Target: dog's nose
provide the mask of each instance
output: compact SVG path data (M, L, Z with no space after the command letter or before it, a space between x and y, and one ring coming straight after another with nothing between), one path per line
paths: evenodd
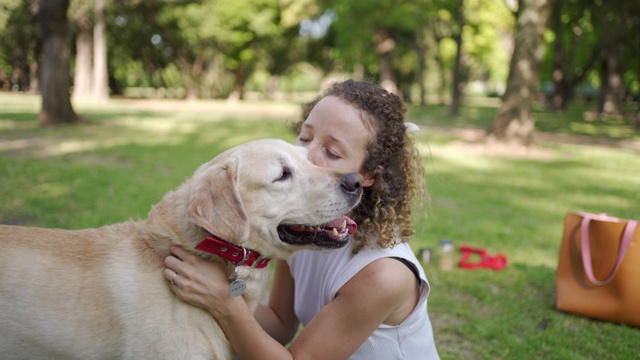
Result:
M348 173L350 174L343 175L341 179L341 188L347 193L355 195L359 195L362 190L362 178L360 174L354 173Z

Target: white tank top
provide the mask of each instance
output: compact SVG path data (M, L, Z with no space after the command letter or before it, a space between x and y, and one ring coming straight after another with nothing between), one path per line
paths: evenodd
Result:
M287 261L295 284L294 310L301 323L306 326L324 306L331 302L340 288L369 263L384 257L398 257L408 260L418 270L421 281L419 302L413 312L401 324L394 326L381 324L350 358L351 360L430 359L439 359L434 340L432 327L427 312L427 299L430 289L424 271L407 243L401 243L388 250L376 245L373 250L365 246L354 256L351 251L356 242L352 241L345 248L328 251L300 251Z

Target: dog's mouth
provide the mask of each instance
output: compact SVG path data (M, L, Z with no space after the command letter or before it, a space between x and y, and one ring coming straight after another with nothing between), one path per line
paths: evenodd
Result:
M311 244L325 248L332 249L344 247L348 242L351 234L355 232L357 228L356 224L353 220L346 216L342 217L324 225L290 225L284 224L276 227L281 241L294 245L307 245Z

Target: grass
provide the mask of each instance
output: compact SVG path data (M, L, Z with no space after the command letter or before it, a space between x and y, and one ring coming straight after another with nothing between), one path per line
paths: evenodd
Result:
M424 153L431 202L423 207L428 218L419 217L413 249L436 248L440 239L452 239L455 244L485 248L491 253L504 253L510 265L502 271L456 269L449 272L439 271L433 263L424 266L433 288L428 305L442 359L636 359L640 329L568 315L555 310L555 272L564 216L567 211L605 212L619 217L640 219L638 190L640 186L640 157L637 151L618 147L640 139L627 123L619 119L590 120L583 116L585 107L558 114L537 111L538 126L542 130L595 142L605 139L606 146L542 142L534 153L515 156L493 153L449 128L465 129L473 133L489 127L496 108L479 104L463 108L462 116L450 117L443 105L410 110L411 119L423 127L415 136ZM38 128L39 98L24 95L0 94L0 223L78 229L145 217L150 206L192 174L198 166L229 147L248 140L266 137L293 138L284 125L298 116L298 104L243 103L235 106L213 102L195 103L112 100L105 105L77 104L75 110L90 121L77 127Z

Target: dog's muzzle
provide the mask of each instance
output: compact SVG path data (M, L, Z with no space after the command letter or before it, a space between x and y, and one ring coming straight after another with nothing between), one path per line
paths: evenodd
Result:
M348 242L351 236L357 229L357 224L347 216L343 216L330 223L319 226L293 225L282 225L278 226L277 230L281 241L294 245L308 245L310 244L325 248L331 249L344 247Z

